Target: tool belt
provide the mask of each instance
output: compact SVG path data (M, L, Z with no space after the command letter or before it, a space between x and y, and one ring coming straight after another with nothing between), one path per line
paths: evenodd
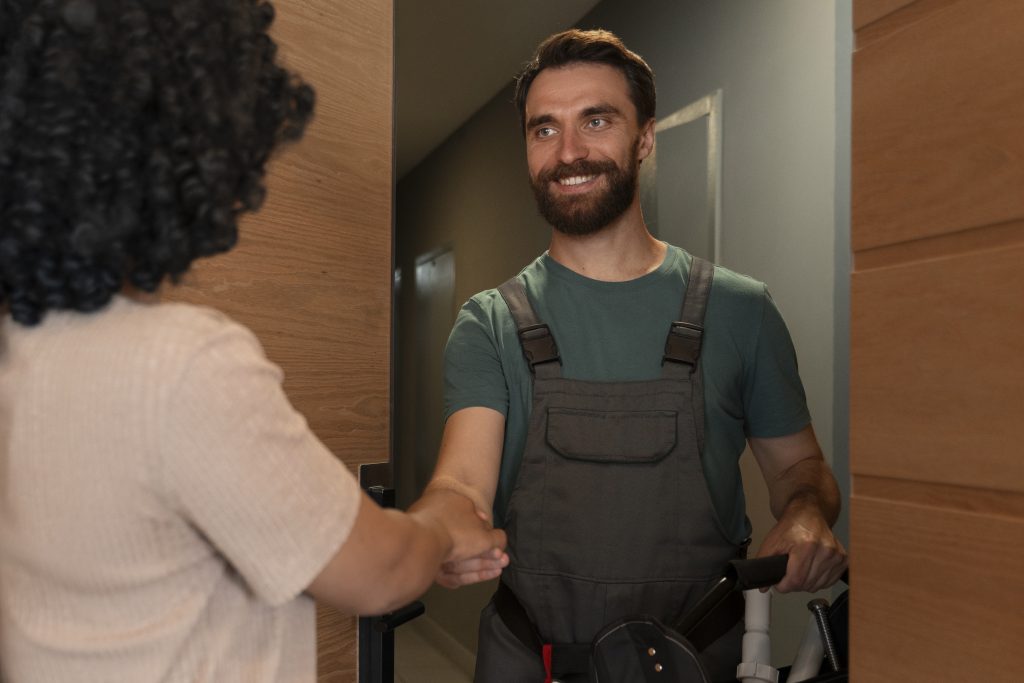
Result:
M562 680L589 680L595 683L702 681L711 681L698 654L742 621L744 610L742 591L775 585L785 574L787 556L778 556L753 560L733 560L724 569L722 576L676 624L666 625L650 615L631 615L607 625L588 643L545 643L520 602L510 588L501 581L494 597L495 608L507 628L531 652L539 653L543 660L546 674L545 683Z
M597 634L592 643L544 643L514 593L504 583L500 583L494 598L495 608L506 626L528 650L541 653L545 671L545 683L560 681L595 681L617 683L647 680L646 675L658 675L660 681L700 681L709 680L700 659L698 650L685 638L653 617L644 614L625 618L608 625ZM675 674L670 679L666 674Z

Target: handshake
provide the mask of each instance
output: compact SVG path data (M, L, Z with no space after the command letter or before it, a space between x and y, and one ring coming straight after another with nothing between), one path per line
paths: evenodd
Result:
M407 511L411 517L434 532L443 548L447 550L435 580L439 584L449 589L497 578L510 559L505 551L507 541L505 532L493 527L489 509L474 490L449 477L434 478L420 499Z

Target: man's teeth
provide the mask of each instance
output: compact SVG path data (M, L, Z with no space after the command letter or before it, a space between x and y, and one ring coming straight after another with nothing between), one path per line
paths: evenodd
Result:
M597 175L587 175L585 176L576 176L559 179L559 183L564 186L572 186L584 183L594 179Z

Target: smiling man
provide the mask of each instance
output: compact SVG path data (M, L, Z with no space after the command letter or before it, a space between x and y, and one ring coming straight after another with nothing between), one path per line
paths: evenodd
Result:
M445 362L446 425L432 487L458 490L495 516L508 533L509 556L497 552L446 566L437 581L454 588L506 563L498 593L482 614L476 680L485 683L586 680L586 663L558 662L558 652L584 648L604 626L627 615L645 613L671 624L687 611L729 560L745 555L750 531L737 461L748 442L767 482L776 521L757 555L790 554L787 573L777 590L816 590L836 582L846 564L846 552L830 531L839 511L838 489L814 436L790 336L764 285L701 260L649 234L639 203L638 169L654 147L655 93L651 68L610 32L571 30L546 39L517 81L516 101L523 126L530 179L540 213L553 227L549 250L499 288L477 294L462 308L448 343ZM713 679L732 679L740 656L741 614L733 628L703 653Z
M641 142L645 158L651 152L653 120L640 131L625 91L625 78L620 71L602 64L577 63L538 74L532 86L532 103L543 102L544 110L536 109L525 124L531 183L540 213L558 232L568 235L588 235L600 230L625 214L635 199ZM593 100L597 103L578 109L579 103Z

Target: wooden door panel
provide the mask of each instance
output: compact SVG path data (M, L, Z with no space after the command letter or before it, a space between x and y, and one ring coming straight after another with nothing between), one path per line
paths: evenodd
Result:
M875 498L871 480L863 479L855 492L851 527L853 535L851 575L855 577L851 607L851 650L855 656L850 679L862 683L901 681L1018 681L1020 670L1013 663L1020 636L1020 613L1024 608L1024 585L1019 578L1024 562L1024 518L950 508L948 492L936 486L929 497L944 504L935 506L906 502L898 486L886 491L898 499Z
M1024 409L1024 84L1024 3L1014 0L855 0L856 44L854 67L852 244L854 269L851 285L851 576L851 681L1017 681L1020 674L1011 663L1024 629L1024 467L1017 434Z
M858 30L898 10L914 3L916 0L863 0L856 3L853 9L853 29Z
M854 273L852 284L852 322L857 341L851 353L851 445L856 457L851 463L852 473L1024 492L1024 458L1018 457L1021 440L1006 427L1020 421L1024 407L1024 245L971 253Z
M359 463L383 460L389 455L391 281L391 3L380 0L278 0L274 30L284 60L318 91L315 117L301 143L282 149L269 167L267 204L260 212L247 217L241 226L239 246L230 253L198 263L174 297L218 307L255 330L271 359L285 368L285 390L320 438L354 470Z
M271 359L285 371L285 391L321 440L355 472L358 465L390 458L390 403L392 228L392 0L275 0L276 19L273 29L284 61L317 90L315 118L300 144L283 149L269 167L267 203L263 210L243 221L238 247L229 253L200 263L181 286L167 296L219 308L255 331ZM355 618L323 607L318 609L318 680L351 683L357 679Z
M1024 218L1024 136L1019 132L1024 115L1024 91L1019 74L1024 73L1024 44L1019 31L1024 22L1024 4L1016 0L961 0L932 13L902 30L858 48L854 58L852 179L856 198L853 207L853 248L857 250Z
M938 11L963 0L861 0L855 3L853 10L853 21L858 47L863 48L872 42L889 36L897 31L903 30L922 19L932 16Z

